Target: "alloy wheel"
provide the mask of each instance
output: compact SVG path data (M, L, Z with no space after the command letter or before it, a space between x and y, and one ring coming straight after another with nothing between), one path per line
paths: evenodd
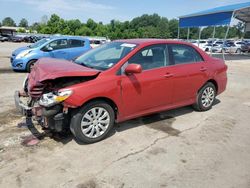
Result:
M215 92L213 88L212 87L208 87L203 91L202 95L201 100L202 105L207 108L208 107L212 105L214 101L215 96Z
M111 120L110 116L108 112L105 108L101 107L94 107L86 112L83 116L81 123L81 130L84 135L89 138L97 138L104 134L106 131L109 125Z

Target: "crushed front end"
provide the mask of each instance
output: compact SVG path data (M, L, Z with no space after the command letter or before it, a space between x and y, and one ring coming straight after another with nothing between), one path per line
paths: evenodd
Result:
M71 89L71 86L95 79L99 75L100 71L82 66L72 62L64 60L49 58L41 58L35 65L30 73L25 80L23 86L23 90L15 92L15 103L17 108L27 119L31 119L35 120L43 127L51 130L56 132L60 132L70 127L69 126L72 110L73 111L81 105L80 103L78 106L67 105L65 102L69 97L73 97L74 93Z
M68 126L70 117L68 111L69 113L68 107L63 106L63 101L67 99L73 92L69 90L58 90L55 88L50 88L48 84L40 84L42 83L37 84L33 87L28 87L29 77L25 79L24 89L20 91L16 91L14 96L15 100L16 108L24 115L28 118L33 117L33 120L35 120L44 128L52 130L50 131L60 132L64 130Z

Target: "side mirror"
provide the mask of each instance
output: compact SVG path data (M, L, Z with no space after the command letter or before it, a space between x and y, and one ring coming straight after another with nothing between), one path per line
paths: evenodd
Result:
M125 72L127 74L132 74L141 73L142 72L142 68L141 65L137 64L130 64L126 67Z

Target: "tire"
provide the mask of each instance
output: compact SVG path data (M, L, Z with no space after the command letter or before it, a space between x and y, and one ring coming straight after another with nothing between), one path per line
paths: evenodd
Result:
M86 104L75 113L72 116L70 126L70 130L77 140L83 143L89 144L97 142L103 139L108 135L114 124L115 118L115 114L113 109L110 105L103 101L95 101Z
M193 106L194 109L198 111L206 111L211 109L213 105L216 95L216 89L213 83L209 82L205 84L199 91L196 98L196 102Z
M26 70L27 72L31 72L32 69L34 65L37 60L31 60L27 63Z

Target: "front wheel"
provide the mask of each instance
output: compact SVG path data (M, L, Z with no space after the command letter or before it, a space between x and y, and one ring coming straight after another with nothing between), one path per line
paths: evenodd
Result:
M71 131L78 141L90 144L90 143L94 143L99 141L105 138L108 134L112 128L114 123L115 117L114 111L112 107L108 104L106 102L100 101L95 101L87 104L80 109L77 113L72 116L70 127Z
M206 111L210 109L211 109L215 99L216 95L216 89L213 83L209 82L203 86L200 90L197 95L196 102L193 106L195 110L200 111Z

